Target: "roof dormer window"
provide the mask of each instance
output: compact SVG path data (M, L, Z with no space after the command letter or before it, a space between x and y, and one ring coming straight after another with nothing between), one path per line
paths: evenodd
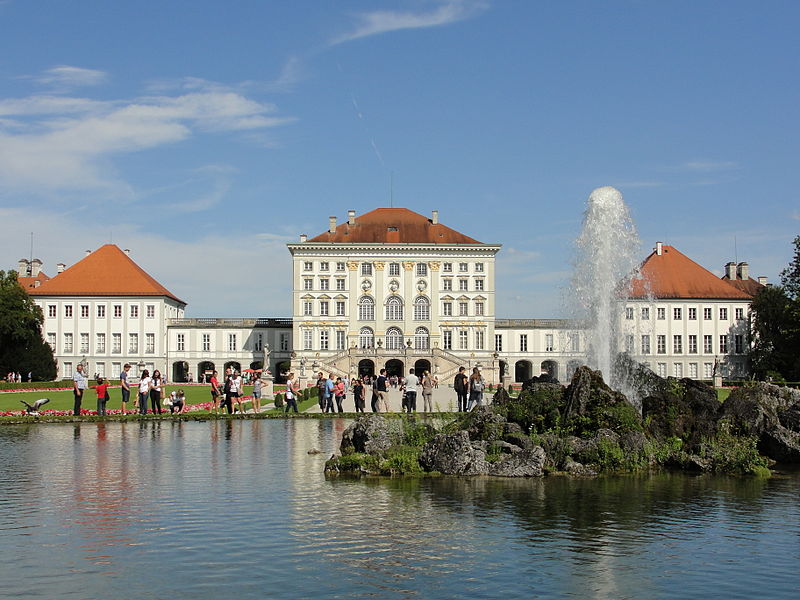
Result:
M398 230L398 228L394 226L389 226L387 229L388 232L397 232Z

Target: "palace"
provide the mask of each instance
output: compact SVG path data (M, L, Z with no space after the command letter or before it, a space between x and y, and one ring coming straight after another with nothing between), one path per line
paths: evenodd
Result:
M292 261L292 318L184 318L186 303L156 281L131 259L128 252L108 243L68 268L59 263L57 275L49 279L41 270L41 261L20 260L20 281L44 312L43 335L54 349L61 377L70 377L76 364L83 361L88 372L116 378L124 363L165 373L173 381L199 381L205 374L231 366L239 370L266 366L279 375L290 368L307 381L320 371L337 374L374 373L381 368L400 375L412 368L429 371L447 383L461 366L480 368L490 382L523 381L544 371L564 381L584 359L587 343L581 323L564 319L505 319L496 317L495 259L502 245L481 242L441 224L437 210L427 217L403 208L379 208L358 217L352 209L343 223L331 216L326 232L287 245ZM750 300L767 281L750 278L747 263L729 263L721 279L670 246L659 243L641 265L641 274L627 299L620 301L621 349L663 376L711 379L717 364L728 377L746 377Z

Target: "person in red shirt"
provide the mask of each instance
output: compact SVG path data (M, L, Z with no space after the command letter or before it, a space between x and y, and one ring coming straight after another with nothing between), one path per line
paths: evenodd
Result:
M220 406L219 400L220 392L219 383L217 377L217 371L214 371L210 380L211 388L211 392L213 407L214 414L218 413Z
M97 385L92 387L97 392L97 415L106 416L106 403L108 399L108 382L102 377L98 377L96 381Z

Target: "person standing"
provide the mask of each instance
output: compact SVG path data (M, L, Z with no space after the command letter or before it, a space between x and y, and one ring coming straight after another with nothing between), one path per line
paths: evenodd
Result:
M260 377L255 377L253 383L253 409L256 414L261 413L261 406L262 382Z
M316 385L318 393L318 402L321 412L325 412L326 405L326 401L325 396L327 385L327 381L324 376L322 372L319 372L317 381Z
M239 414L244 414L244 410L242 398L243 381L239 371L234 371L230 379L230 397L235 400Z
M326 413L330 412L331 413L335 412L334 407L334 403L335 383L333 373L329 373L328 379L325 382L325 408L324 412Z
M482 406L483 402L483 397L484 381L478 367L474 367L473 372L469 379L469 402L467 410L472 410L473 407Z
M355 409L358 414L358 412L365 413L365 388L363 383L360 378L355 378L353 381L353 385L352 389L354 398Z
M122 372L120 373L121 393L122 397L121 406L123 415L126 414L127 404L130 398L130 386L128 380L128 373L131 369L131 365L125 362Z
M384 412L388 412L388 380L386 376L386 368L381 368L379 374L379 376L374 385L378 395L378 411L379 413L382 406Z
M160 372L157 368L153 373L150 389L150 403L153 414L161 414L161 404L163 380Z
M406 408L408 413L416 412L416 408L417 388L419 383L419 379L415 374L415 369L411 368L408 375L404 378L403 385L406 397Z
M334 395L338 412L339 413L343 413L343 401L345 397L345 387L344 383L341 378L337 378L335 384L334 391Z
M423 376L421 381L423 402L423 412L433 412L432 403L432 397L434 385L433 379L427 370L423 372Z
M463 412L467 410L467 402L468 384L467 377L465 373L465 367L461 366L454 378L453 386L457 396L458 412Z
M218 414L220 406L219 401L220 391L217 376L218 375L217 371L213 371L209 381L211 386L210 392L212 397L213 408L214 414Z
M73 389L74 399L73 416L79 416L84 392L87 388L87 379L84 373L84 369L83 365L79 363L73 376Z
M138 390L138 401L139 413L143 415L147 415L147 407L149 394L152 381L150 377L149 371L146 369L141 372Z
M108 383L99 375L96 380L97 385L93 386L97 395L97 414L101 416L106 416L106 403L108 399Z
M291 408L294 413L299 413L296 398L297 393L299 389L299 384L294 378L294 373L289 373L287 380L285 397L286 405L285 412L289 413Z

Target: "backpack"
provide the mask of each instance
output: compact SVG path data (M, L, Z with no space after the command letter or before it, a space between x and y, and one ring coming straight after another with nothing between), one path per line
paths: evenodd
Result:
M472 389L475 391L482 391L484 387L484 383L482 379L474 379L472 382Z

